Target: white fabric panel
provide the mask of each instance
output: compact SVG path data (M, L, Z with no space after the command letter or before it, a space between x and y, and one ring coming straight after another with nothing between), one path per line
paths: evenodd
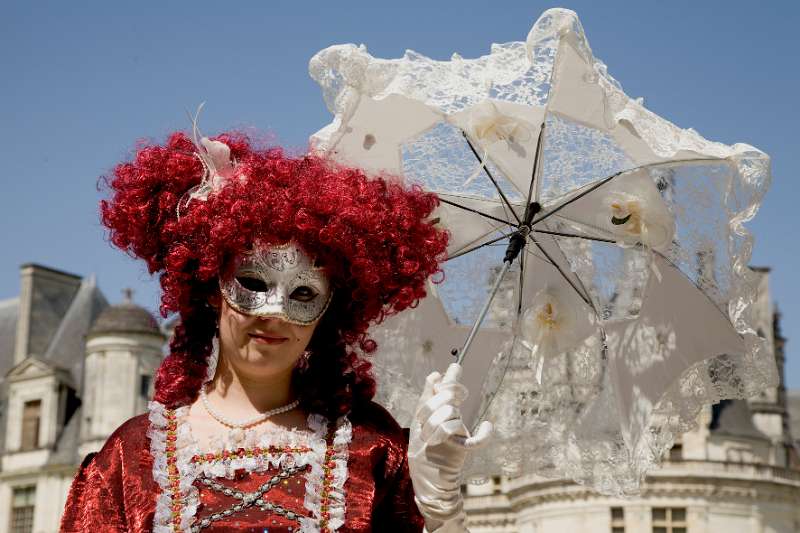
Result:
M527 198L538 138L545 111L543 107L521 105L516 103L498 100L491 100L491 104L496 107L500 115L497 120L501 120L505 117L512 117L516 122L517 130L513 140L500 140L492 142L478 140L476 148L481 155L485 151L488 155L490 160L502 171L504 175L514 186L523 198ZM449 121L463 131L471 133L471 124L474 124L476 107L470 108L450 116ZM476 142L475 136L471 135L471 141Z
M662 279L651 273L647 286L646 297L637 320L606 324L607 342L609 349L609 366L620 413L623 432L630 444L636 444L647 427L654 408L664 394L682 374L698 362L720 355L742 355L745 351L745 344L728 319L682 272L663 259L659 254L655 254L655 262Z
M366 96L361 96L350 120L335 130L318 133L316 147L324 150L344 164L356 164L361 168L371 173L387 172L398 176L402 175L400 148L402 143L429 128L443 117L425 105L400 95L392 94L381 100L375 100Z

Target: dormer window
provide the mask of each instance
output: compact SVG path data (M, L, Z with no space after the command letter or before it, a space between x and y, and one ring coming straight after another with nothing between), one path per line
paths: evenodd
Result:
M20 451L31 450L39 448L39 435L41 415L41 400L33 400L25 402L23 407L22 426Z

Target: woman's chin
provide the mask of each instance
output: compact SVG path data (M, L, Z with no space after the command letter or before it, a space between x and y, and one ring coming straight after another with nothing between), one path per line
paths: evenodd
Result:
M252 380L271 379L280 377L281 379L291 375L294 367L293 363L285 361L279 361L267 358L255 359L248 358L239 368L240 373L245 377Z

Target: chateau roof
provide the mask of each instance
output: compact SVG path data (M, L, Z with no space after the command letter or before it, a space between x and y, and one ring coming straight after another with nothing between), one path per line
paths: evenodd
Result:
M13 365L13 354L15 349L15 345L17 322L19 311L19 297L0 301L0 381Z
M746 400L738 399L733 400L724 400L713 406L710 428L712 435L769 440L769 438L756 428L752 421L753 416Z
M109 333L142 333L147 334L162 335L158 324L152 314L145 309L129 301L123 303L111 306L105 309L96 320L89 331L89 335L95 335Z
M74 383L78 384L82 382L83 355L85 354L86 336L92 323L102 315L104 310L108 308L108 303L106 299L97 287L93 278L84 280L57 328L48 347L43 359L52 364L69 370Z

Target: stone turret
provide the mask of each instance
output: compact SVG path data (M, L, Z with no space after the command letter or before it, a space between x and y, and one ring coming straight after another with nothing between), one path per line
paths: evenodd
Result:
M780 314L776 311L770 295L769 274L770 268L753 268L760 277L757 303L758 315L758 334L766 340L768 350L774 353L779 375L778 386L764 391L756 397L748 400L754 423L759 430L769 437L773 444L774 455L773 462L781 466L789 466L792 442L789 426L785 382L785 364L784 345L785 341L780 332Z
M88 333L83 380L83 400L80 455L98 450L111 432L129 418L145 411L152 389L152 377L161 360L164 337L155 319L148 311L132 302L132 291L126 289L124 301L120 304L109 307L98 317Z

